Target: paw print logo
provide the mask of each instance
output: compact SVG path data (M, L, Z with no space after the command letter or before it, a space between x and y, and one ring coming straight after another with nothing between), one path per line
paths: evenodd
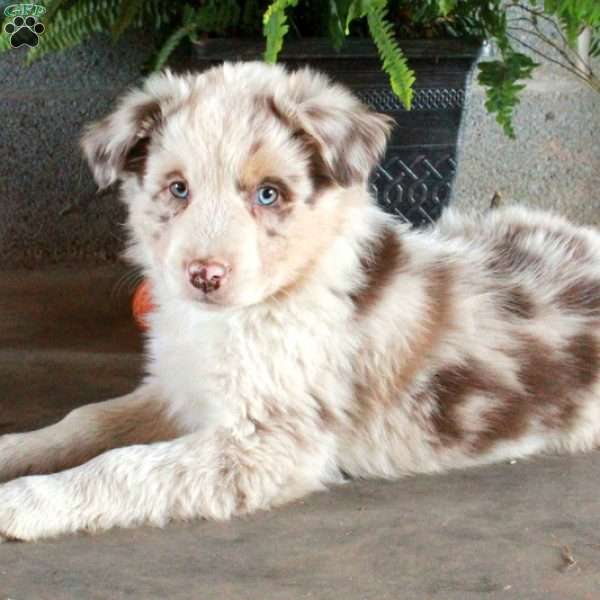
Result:
M13 48L17 48L24 45L31 47L37 46L39 41L39 37L45 30L44 25L38 21L36 17L30 16L24 18L20 16L16 16L13 20L4 26L4 30L10 37L10 43Z

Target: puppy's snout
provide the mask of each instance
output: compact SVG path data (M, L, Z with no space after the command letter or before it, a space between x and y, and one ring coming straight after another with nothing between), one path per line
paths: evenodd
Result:
M187 269L189 280L192 286L203 291L205 293L209 293L213 291L218 290L225 280L229 270L228 266L225 263L213 260L194 260L189 263Z

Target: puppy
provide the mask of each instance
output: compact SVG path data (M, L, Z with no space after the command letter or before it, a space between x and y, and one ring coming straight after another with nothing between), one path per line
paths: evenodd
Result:
M225 519L286 503L351 477L395 478L412 473L430 473L553 451L592 450L600 439L600 235L591 229L577 228L557 217L521 209L499 209L484 217L465 217L448 211L436 228L413 232L382 212L366 190L369 172L383 153L392 122L370 111L345 89L309 69L292 72L258 63L225 64L201 74L152 76L141 89L126 94L111 115L87 129L81 144L100 187L120 181L129 216L129 259L141 267L151 283L155 305L147 340L147 375L142 385L128 396L76 409L59 423L36 432L0 437L0 537L28 541L69 533L198 518Z

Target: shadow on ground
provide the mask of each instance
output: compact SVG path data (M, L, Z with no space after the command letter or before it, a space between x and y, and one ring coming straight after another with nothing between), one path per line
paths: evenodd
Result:
M32 544L5 544L0 546L0 600L160 598L177 599L265 599L424 600L516 599L521 600L598 599L600 592L600 455L594 453L584 456L542 458L528 463L506 464L437 476L416 477L397 482L355 482L278 510L227 523L174 524L165 529L119 530L91 537L83 535ZM141 342L129 316L127 286L116 284L123 273L111 268L85 271L5 272L0 276L0 433L28 429L54 422L75 406L125 393L133 388L141 373Z

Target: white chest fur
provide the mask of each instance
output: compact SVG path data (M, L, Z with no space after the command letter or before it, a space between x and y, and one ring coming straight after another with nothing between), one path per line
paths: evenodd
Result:
M312 410L310 395L316 393L330 404L341 404L347 401L348 393L344 382L350 382L351 354L356 345L353 332L343 325L347 306L329 292L314 301L315 307L325 299L325 309L311 311L304 305L296 311L294 306L267 309L263 307L234 312L205 312L188 303L174 302L163 305L153 317L149 339L149 375L157 381L164 392L172 412L190 430L217 425L227 426L251 414L260 418L265 417L265 404L275 405L282 410L293 406L295 411ZM331 311L331 302L340 303Z

